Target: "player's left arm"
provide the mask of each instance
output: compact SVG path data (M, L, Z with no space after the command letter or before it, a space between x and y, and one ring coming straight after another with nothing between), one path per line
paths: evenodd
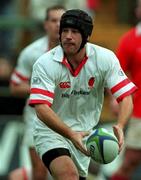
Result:
M123 100L119 102L119 110L118 115L117 124L113 126L113 129L116 136L118 138L120 150L121 150L122 146L124 142L124 139L123 130L128 121L128 120L130 117L132 113L133 108L133 104L132 95L129 95L125 97L122 99Z
M118 120L117 124L113 127L115 135L116 135L119 141L120 150L121 150L124 140L123 130L129 118L132 113L133 105L132 99L132 95L136 90L137 88L130 80L123 71L118 60L114 54L115 53L111 53L109 57L108 62L105 66L106 67L105 82L105 87L107 87L111 92L111 93L115 99L116 99L119 104Z

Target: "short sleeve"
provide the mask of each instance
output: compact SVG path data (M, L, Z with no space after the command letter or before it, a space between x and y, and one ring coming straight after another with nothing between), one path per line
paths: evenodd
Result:
M18 59L17 64L11 76L11 83L16 84L14 85L19 84L23 82L29 81L31 75L30 62L31 58L30 60L29 56L25 50L23 51L22 51Z
M31 82L31 89L29 101L29 105L34 106L36 104L48 104L46 105L51 106L53 102L54 94L55 85L53 75L51 72L46 72L43 66L39 63L35 63L35 66L34 64L32 73Z
M107 71L105 78L105 86L110 89L110 90L113 95L117 100L118 102L122 100L125 97L133 93L137 88L128 78L125 74L121 67L117 58L115 57L117 56L113 56L113 58Z

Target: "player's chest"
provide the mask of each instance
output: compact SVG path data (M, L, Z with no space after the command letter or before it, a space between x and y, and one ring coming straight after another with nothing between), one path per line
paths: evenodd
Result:
M58 91L63 92L68 92L74 94L88 94L93 91L93 92L98 90L101 86L102 89L103 83L103 79L101 75L97 69L95 68L90 67L89 69L88 65L86 68L82 68L80 72L79 72L77 76L73 76L66 68L62 73L58 83L57 86Z

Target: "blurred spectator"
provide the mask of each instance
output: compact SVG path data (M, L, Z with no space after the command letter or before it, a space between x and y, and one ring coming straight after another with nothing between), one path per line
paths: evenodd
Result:
M12 33L11 30L7 29L3 29L1 26L0 33L0 57L2 57L8 59L11 57L11 52L12 54L11 49L12 51L11 44ZM11 10L12 5L10 4L12 4L12 0L0 0L0 18L11 16L12 10L11 12L12 8Z
M88 4L86 4L89 12L93 17L96 11L97 12L100 6L100 0L86 0L86 3Z
M139 88L137 92L135 93L134 98L134 108L132 116L129 122L128 128L127 131L125 145L126 143L125 153L123 158L123 162L121 166L118 170L111 178L111 180L130 180L134 172L141 162L141 109L140 111L141 103L141 0L137 0L137 2L136 15L139 21L139 23L122 37L119 44L117 51L117 55L120 61L122 67L124 71L128 73L132 80L138 87ZM116 107L116 105L114 105L114 110Z
M75 9L79 8L78 9L86 10L86 0L66 0L68 1L64 0L45 0L47 1L43 0L30 0L29 4L29 8L30 16L34 19L39 20L37 21L42 21L44 20L44 16L46 8L46 7L50 7L57 4L62 4L68 9L72 9L77 8Z
M64 4L63 2L65 1L63 0L30 0L29 5L29 13L32 18L38 21L42 21L44 20L44 16L47 6L48 8L50 7L58 4Z
M10 61L13 55L13 44L12 46L13 40L13 31L9 29L4 29L1 25L0 28L0 80L5 80L9 79L10 75L10 74L12 70L11 62ZM7 17L10 17L13 12L12 5L12 0L0 0L0 19Z
M65 5L67 8L68 9L77 9L86 10L86 0L67 0L66 2L65 0Z

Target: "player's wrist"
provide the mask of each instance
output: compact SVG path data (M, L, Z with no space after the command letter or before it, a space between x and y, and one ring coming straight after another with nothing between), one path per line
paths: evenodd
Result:
M117 123L117 125L115 126L117 126L122 130L123 130L125 125L122 123Z
M68 134L68 140L69 138L72 142L73 141L76 135L76 132L70 129L69 133Z

